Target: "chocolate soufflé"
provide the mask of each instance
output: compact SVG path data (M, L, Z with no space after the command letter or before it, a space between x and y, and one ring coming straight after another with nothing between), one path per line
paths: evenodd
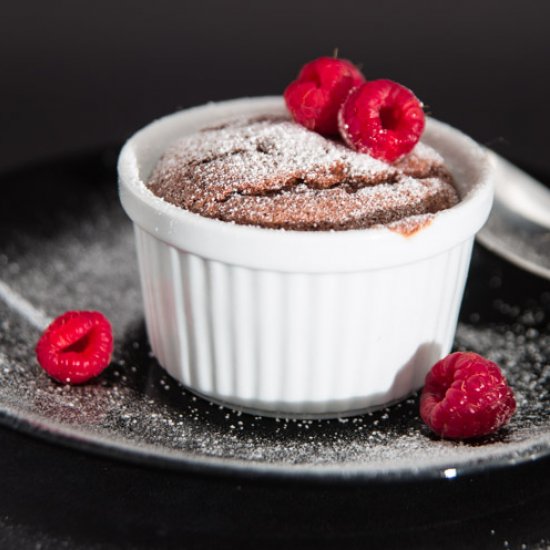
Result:
M410 154L393 164L377 160L366 154L355 152L340 142L325 138L283 117L257 117L235 119L181 138L166 151L153 170L148 185L153 193L170 203L203 216L239 224L260 226L266 228L307 231L361 229L383 225L406 234L411 233L428 223L436 212L453 207L459 200L452 178L441 156L433 149L422 143L417 144Z

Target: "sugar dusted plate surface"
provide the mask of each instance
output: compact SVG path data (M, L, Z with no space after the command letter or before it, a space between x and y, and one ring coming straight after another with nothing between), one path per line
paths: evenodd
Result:
M361 416L338 420L302 421L254 417L210 404L190 393L164 373L150 353L144 329L132 231L116 197L114 151L42 165L0 177L10 197L0 204L0 311L0 418L4 424L85 450L168 467L243 474L348 479L361 479L426 476L449 477L477 469L509 466L550 454L550 295L546 282L504 263L480 248L475 253L455 345L481 353L502 365L517 396L519 410L508 427L493 436L471 443L442 441L431 436L418 417L417 395L386 409ZM34 345L46 320L68 309L101 309L112 320L117 341L113 365L93 383L79 387L59 386L43 373L34 359Z

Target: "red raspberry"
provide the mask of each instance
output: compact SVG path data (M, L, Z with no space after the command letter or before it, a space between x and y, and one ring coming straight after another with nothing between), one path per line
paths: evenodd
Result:
M451 439L463 439L483 436L495 431L508 422L515 410L516 406L514 395L498 366L494 363L474 353L457 352L447 356L435 364L426 377L425 385L420 398L420 414L423 420L434 432L443 437Z
M58 317L51 323L42 335L36 346L36 354L38 362L51 377L63 383L78 384L85 382L98 375L107 367L110 362L113 346L112 328L106 317L99 312L91 311L69 311Z
M338 131L338 111L350 90L365 81L360 71L350 62L346 60L328 57L321 57L310 62L303 66L297 78L285 89L284 96L287 106L295 121L309 129L325 135L336 135Z
M425 120L422 104L410 90L399 84L389 80L375 80L363 84L350 92L339 112L339 127L341 135L349 146L357 151L369 154L373 157L389 162L393 162L412 150L419 140L425 125Z

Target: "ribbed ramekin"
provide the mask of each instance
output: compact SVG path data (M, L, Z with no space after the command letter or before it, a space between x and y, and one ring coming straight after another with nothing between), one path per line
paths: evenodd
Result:
M307 232L266 229L209 219L176 207L155 196L145 185L153 166L171 142L225 117L285 112L281 97L237 99L185 110L154 122L134 135L123 148L118 164L121 203L134 223L147 329L152 348L162 367L191 390L214 401L264 415L340 416L395 402L422 386L428 368L451 349L475 234L488 217L493 197L492 167L484 150L462 133L436 120L429 120L423 140L442 154L456 181L462 200L457 206L437 214L431 223L409 237L384 228L362 230Z

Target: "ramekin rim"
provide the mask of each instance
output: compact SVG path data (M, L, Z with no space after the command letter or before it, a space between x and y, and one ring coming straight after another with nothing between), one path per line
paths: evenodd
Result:
M239 107L244 104L276 109L284 106L280 96L265 96L253 98L246 97L214 103L208 103L173 113L150 123L130 137L121 150L118 163L119 181L122 204L130 217L138 226L161 240L177 247L182 246L173 232L160 229L151 218L145 221L144 216L136 215L137 210L131 206L137 203L158 219L169 218L169 225L182 224L197 231L206 230L212 234L217 232L226 239L264 239L267 243L290 246L294 243L336 246L341 243L363 245L370 243L395 243L405 239L409 241L421 235L423 241L453 225L461 226L454 239L446 239L457 244L472 236L481 228L489 213L493 195L492 166L487 151L463 133L447 124L431 118L427 120L426 135L441 133L470 149L476 164L477 180L458 204L447 210L438 212L429 223L410 237L385 227L333 231L303 231L267 228L259 226L239 224L205 217L164 201L149 190L139 171L137 154L135 150L135 142L153 129L158 129L164 124L174 122L175 118L180 118L183 125L186 116L211 108Z

